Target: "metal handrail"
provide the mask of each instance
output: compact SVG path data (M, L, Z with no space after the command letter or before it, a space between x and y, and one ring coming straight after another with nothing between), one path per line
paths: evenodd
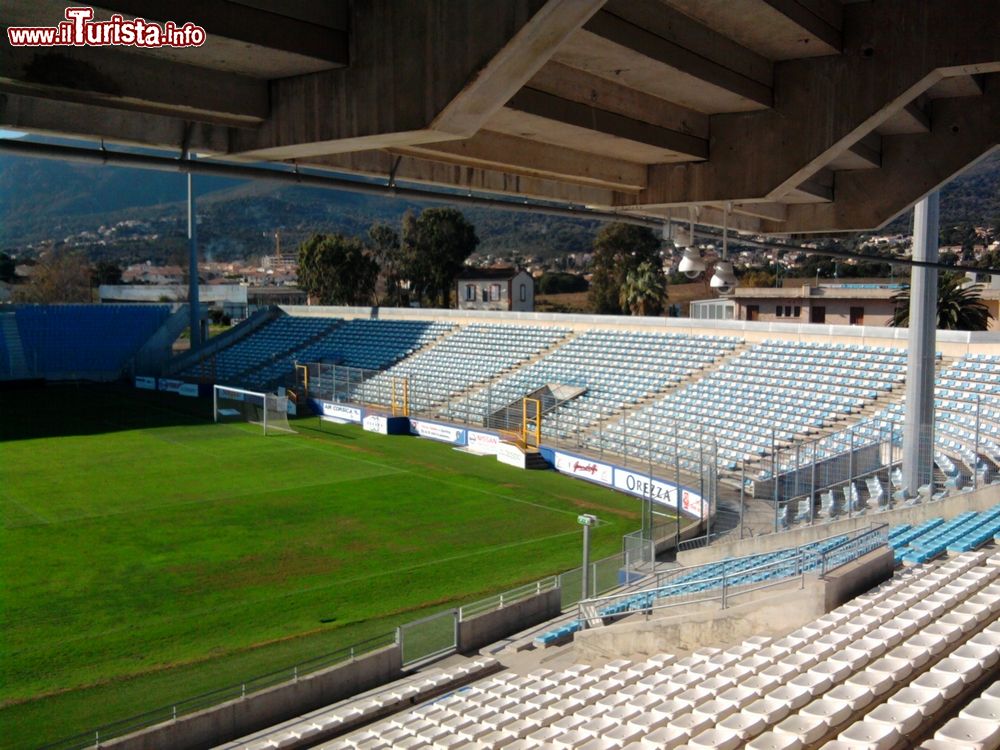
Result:
M709 584L708 591L715 589L719 592L695 597L665 593L672 589L679 589L689 583L670 580L696 573L699 569L717 565L718 561L704 565L678 568L655 574L655 586L636 591L631 586L612 596L593 597L577 602L578 619L585 622L634 614L636 610L601 615L597 610L640 594L647 594L656 599L671 599L662 603L652 603L638 611L648 612L684 604L720 600L724 609L732 596L748 593L781 584L798 577L803 585L806 572L815 570L821 578L841 566L887 543L888 523L872 524L868 529L847 532L846 538L826 550L809 549L806 545L796 547L791 557L738 570L700 578L699 583ZM731 581L752 576L766 570L778 570L787 568L794 572L759 584L732 584ZM749 555L724 561L733 565L758 555ZM846 534L837 534L825 539L834 539ZM826 540L811 541L810 546ZM847 551L847 557L839 558Z
M702 602L720 600L724 609L732 597L786 583L798 577L804 587L804 578L806 571L819 565L817 560L811 566L805 562L808 558L818 557L819 553L809 550L798 550L793 558L775 561L733 572L724 572L718 575L700 579L699 583L709 584L716 582L715 586L707 586L708 592L689 596L667 593L672 589L678 589L687 585L688 581L671 583L642 591L625 593L583 600L578 603L578 616L581 622L590 622L596 619L607 619L626 616L640 612L646 612ZM635 595L635 593L648 594L663 603L650 603L638 610L630 610L614 613L600 613L600 609ZM758 585L752 582L731 584L734 579L741 579L769 569L779 569L792 568L792 574L776 578ZM714 590L718 593L707 593Z
M522 586L511 589L490 597L476 601L458 608L459 621L463 621L471 617L491 612L532 596L559 588L558 576L553 575Z
M41 746L36 750L83 750L97 746L102 742L204 709L216 706L228 700L243 699L250 693L304 676L313 671L346 662L396 642L396 632L388 632L301 662L291 667L252 677L241 682L188 698L141 713L116 722L107 723L87 732Z

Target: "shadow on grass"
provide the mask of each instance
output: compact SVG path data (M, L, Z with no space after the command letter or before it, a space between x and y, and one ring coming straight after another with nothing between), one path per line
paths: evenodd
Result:
M53 437L92 435L146 428L208 424L212 417L211 399L188 398L173 394L137 390L129 385L96 383L62 384L47 384L31 383L24 387L0 389L0 442Z

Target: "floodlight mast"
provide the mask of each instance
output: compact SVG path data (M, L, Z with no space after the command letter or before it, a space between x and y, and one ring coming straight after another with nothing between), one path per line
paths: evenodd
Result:
M593 514L583 514L578 516L578 523L583 526L582 577L582 599L586 599L590 597L590 578L589 574L590 562L590 528L596 524L598 520Z

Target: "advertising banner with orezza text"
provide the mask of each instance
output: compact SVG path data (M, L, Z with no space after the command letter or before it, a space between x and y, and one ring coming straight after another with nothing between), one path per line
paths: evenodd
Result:
M673 509L677 509L677 485L648 475L616 467L614 471L614 485L616 489L638 497L648 497L653 502ZM703 518L708 509L704 507L704 501L698 493L688 488L681 486L681 510L688 515L695 517Z

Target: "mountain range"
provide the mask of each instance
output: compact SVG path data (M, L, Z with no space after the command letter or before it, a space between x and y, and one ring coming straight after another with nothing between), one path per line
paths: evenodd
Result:
M155 258L182 246L186 223L186 179L182 174L0 155L0 246L11 253L46 241L58 241L131 219L152 225L156 239L123 237L110 242L82 243L91 255L123 261ZM221 260L251 257L272 251L274 231L280 228L285 248L290 248L317 230L363 236L373 222L383 221L398 227L405 211L417 212L431 204L356 193L198 175L195 179L198 197L199 239L207 257ZM507 211L485 207L461 208L477 230L480 254L550 257L589 250L599 222ZM943 189L941 204L942 225L1000 223L1000 154L994 154L966 170ZM907 232L910 211L886 227L889 232Z

